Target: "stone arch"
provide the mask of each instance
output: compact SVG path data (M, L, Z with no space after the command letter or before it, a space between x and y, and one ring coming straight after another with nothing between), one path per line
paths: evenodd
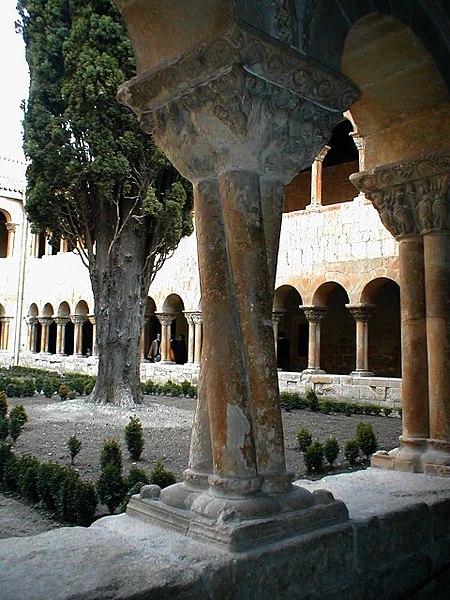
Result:
M322 284L315 292L313 296L313 305L327 307L326 315L321 324L321 347L320 351L321 361L321 366L327 373L340 374L349 374L354 368L356 357L356 328L354 320L346 307L349 302L349 295L343 286L335 281L330 281Z
M75 308L74 315L87 317L89 313L89 307L86 301L82 300L80 300L77 304Z
M38 307L36 303L32 303L29 308L28 311L28 316L31 317L37 317L39 313Z
M170 333L171 347L174 354L174 358L175 362L183 363L187 361L187 358L185 350L185 342L188 338L188 325L187 320L184 314L185 306L181 297L177 294L174 293L167 296L163 304L163 312L171 314L175 317L172 321L170 327ZM181 350L179 351L177 341L183 342L180 345Z
M401 377L401 342L400 291L399 285L391 279L383 277L370 281L363 290L361 296L361 302L373 306L370 312L368 342L368 354L370 370L377 376L390 377Z
M9 232L7 226L11 221L11 217L7 211L3 209L0 209L0 258L6 258L9 253Z
M302 297L299 292L294 286L288 285L283 285L275 290L274 297L274 320L279 319L275 330L278 339L277 358L278 367L284 370L297 371L301 371L306 368L307 364L308 346L308 324L303 311L300 307L303 303Z
M64 301L59 304L57 313L58 317L69 317L70 313L70 306L68 302Z
M53 307L51 303L46 303L43 308L42 311L42 316L45 317L52 317L54 313L54 311Z
M413 29L396 17L373 13L363 17L354 23L346 37L342 53L341 72L352 80L361 91L360 98L351 106L351 114L365 145L365 169L402 160L409 159L428 153L435 153L445 149L450 132L450 103L445 83L435 61Z

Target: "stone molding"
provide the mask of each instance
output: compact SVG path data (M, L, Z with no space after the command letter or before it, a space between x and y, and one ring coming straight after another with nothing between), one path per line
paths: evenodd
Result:
M450 154L424 156L412 161L404 161L379 167L349 176L351 182L371 200L377 210L384 225L397 239L410 235L421 235L435 231L450 231L450 199L449 194Z
M299 307L304 311L304 313L306 318L308 322L319 323L322 319L326 317L328 309L328 306L322 306L318 305L308 306L303 305Z

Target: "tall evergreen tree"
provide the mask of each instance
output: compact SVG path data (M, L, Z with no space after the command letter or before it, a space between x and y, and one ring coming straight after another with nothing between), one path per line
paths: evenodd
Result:
M99 361L97 382L91 397L97 402L108 402L127 406L140 400L140 338L149 286L155 273L178 244L181 237L192 232L191 206L192 196L189 184L179 176L149 136L141 132L132 113L117 102L115 96L118 86L135 74L133 52L120 14L110 0L18 0L19 28L25 41L31 81L24 122L24 149L29 161L26 211L35 231L45 231L55 243L62 237L74 245L89 270L95 305L96 330Z

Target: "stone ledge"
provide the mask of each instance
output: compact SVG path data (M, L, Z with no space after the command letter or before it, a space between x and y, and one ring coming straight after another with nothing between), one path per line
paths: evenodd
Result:
M220 600L225 597L262 600L275 598L361 600L413 597L440 570L446 571L450 562L450 480L426 475L370 469L326 478L315 482L305 481L298 482L311 491L324 487L345 502L349 510L350 522L323 530L316 531L237 555L197 542L193 539L125 515L101 519L90 528L64 528L29 538L12 538L0 541L0 562L2 566L2 595L9 600L39 600L46 598L57 600L105 598L118 599L134 598ZM435 590L433 597L446 597L443 589Z

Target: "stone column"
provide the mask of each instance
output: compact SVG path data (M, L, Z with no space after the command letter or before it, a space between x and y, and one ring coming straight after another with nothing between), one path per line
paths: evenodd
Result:
M93 341L92 346L92 354L93 356L97 356L98 352L97 343L96 323L96 319L94 315L89 315L88 318L93 327L92 332L92 337Z
M330 148L329 146L325 145L313 161L311 173L311 200L310 204L305 208L309 209L316 209L322 205L322 177L323 161Z
M26 321L28 328L28 348L30 352L35 352L36 332L36 325L38 321L37 317L28 317L27 316Z
M161 332L161 345L160 349L161 353L161 362L166 363L174 363L170 359L170 343L171 333L170 328L171 324L175 318L175 314L160 312L162 313L154 313L160 322L162 327Z
M308 368L303 372L305 373L318 374L326 372L320 367L320 350L321 328L321 322L326 316L328 310L326 306L312 305L314 306L299 306L304 312L309 324L308 364Z
M144 360L147 358L146 354L145 341L145 337L147 324L148 324L150 319L144 317L143 322L143 326L141 331L140 344L140 351L141 359Z
M138 77L121 87L120 99L136 111L145 130L151 133L176 166L193 184L204 329L198 404L193 427L189 464L184 483L163 489L158 508L173 523L171 507L190 525L183 529L236 549L238 532L246 526L245 543L252 528L252 545L273 527L270 539L292 533L301 522L292 516L307 508L322 522L314 497L304 489L291 486L293 476L286 469L272 324L273 289L282 205L282 187L315 159L346 107L356 98L348 83L319 69L290 48L284 49L234 22L228 31L209 32L207 37L169 65L165 62L138 72ZM134 499L129 509L156 518L152 506ZM327 509L340 521L338 504L331 499ZM155 2L146 2L145 14L159 14ZM269 519L269 529L265 529L259 519ZM126 19L132 19L132 11L126 11ZM319 88L327 95L318 97Z
M75 357L83 357L82 350L82 329L83 325L87 318L86 316L82 315L72 315L71 319L74 324L74 353Z
M17 224L16 223L8 222L10 223L6 223L6 228L8 232L7 256L11 256L12 255L14 251L15 241L15 234L17 226Z
M3 317L0 319L1 321L1 325L2 325L1 329L0 342L0 350L6 351L8 350L9 334L11 317Z
M275 346L275 352L277 355L277 346L279 331L279 323L281 319L284 315L286 311L284 310L279 310L275 311L276 310L272 311L272 321L273 331Z
M53 321L53 317L39 317L39 321L42 325L41 348L41 352L47 354L49 353L49 332L50 326Z
M56 354L65 355L64 349L65 335L65 329L66 325L69 321L69 317L58 317L54 319L57 326L56 349Z
M369 362L368 357L369 351L369 347L368 331L370 314L374 307L373 305L361 303L353 305L347 304L346 307L352 315L356 323L356 369L349 374L351 375L361 377L370 377L374 375L369 369Z
M381 167L350 176L355 185L371 199L386 227L399 241L399 252L402 326L402 384L403 428L400 448L386 455L374 455L375 465L408 470L450 474L450 391L448 326L449 322L449 277L450 251L448 240L450 229L450 211L448 201L450 155L428 155L414 160Z
M193 316L192 312L184 311L185 316L188 324L188 363L194 363L194 354L195 332L195 328L194 323Z
M194 353L193 362L196 364L200 364L201 360L201 356L203 336L203 331L202 327L203 321L201 312L192 313L192 317L194 325Z

